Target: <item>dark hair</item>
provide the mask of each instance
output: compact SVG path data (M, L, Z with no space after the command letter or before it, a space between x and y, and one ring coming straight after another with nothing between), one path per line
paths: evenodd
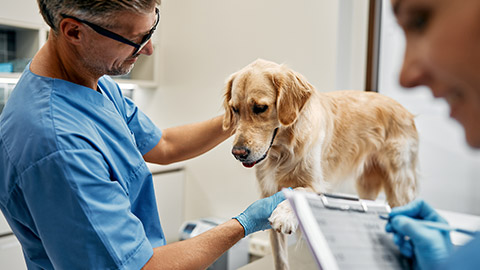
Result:
M81 17L83 19L98 22L106 22L119 11L129 11L141 13L146 13L151 11L155 5L160 5L160 0L37 0L41 15L42 15L45 21L54 31L56 34L60 22L62 18L61 14L64 14Z

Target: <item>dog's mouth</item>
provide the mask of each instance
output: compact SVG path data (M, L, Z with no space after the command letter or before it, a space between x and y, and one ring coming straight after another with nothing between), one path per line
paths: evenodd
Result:
M256 164L258 163L256 162L252 162L254 163L242 163L243 166L247 168L251 168Z
M255 161L251 162L242 162L242 165L247 168L251 168L262 161L267 157L267 155L273 144L273 143L278 131L278 126L274 131L270 144L267 150L263 156L259 159Z
M259 163L265 159L267 155L268 151L271 148L269 148L265 154L259 159L256 161L250 163L244 162L242 162L242 165L247 168L251 168L255 165Z

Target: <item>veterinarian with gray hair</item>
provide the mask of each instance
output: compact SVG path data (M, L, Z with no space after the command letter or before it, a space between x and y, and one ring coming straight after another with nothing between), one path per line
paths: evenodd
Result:
M0 208L22 246L28 269L198 269L207 267L244 236L256 231L270 228L267 218L283 198L282 192L255 202L240 215L197 237L167 245L158 216L154 194L152 176L146 165L146 161L161 164L167 164L195 157L209 150L230 136L232 131L222 131L223 115L204 122L160 131L129 99L123 97L119 87L108 75L119 75L129 73L140 54L151 55L153 48L150 39L161 19L156 0L38 0L40 11L51 30L48 40L26 68L0 117Z
M421 85L428 86L435 97L445 99L449 104L451 117L457 120L464 128L466 140L470 146L476 149L480 148L480 1L476 0L391 0L398 22L405 32L406 38L406 50L400 78L401 85L405 87L413 87ZM416 269L480 269L480 234L477 233L475 238L464 246L454 249L448 232L432 229L423 225L422 220L443 223L447 222L432 207L422 200L416 200L404 206L392 209L386 229L394 234L395 241L404 255L412 258Z

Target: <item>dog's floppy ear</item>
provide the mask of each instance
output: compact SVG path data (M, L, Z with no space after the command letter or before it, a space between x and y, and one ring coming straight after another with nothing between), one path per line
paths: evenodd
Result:
M224 100L223 104L225 111L223 122L223 130L227 130L235 124L234 121L234 114L232 109L229 105L229 101L230 101L232 97L232 92L231 94L233 82L235 78L235 74L232 74L229 79L228 79L225 87Z
M301 75L281 65L280 69L272 73L272 81L277 89L277 108L278 118L281 124L285 126L288 126L294 123L303 107L306 102L312 94L312 91L315 91L312 85Z

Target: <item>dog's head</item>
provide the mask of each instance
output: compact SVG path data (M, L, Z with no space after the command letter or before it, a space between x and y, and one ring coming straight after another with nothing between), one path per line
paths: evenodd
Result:
M223 124L225 130L235 126L236 132L232 152L236 159L242 162L245 167L252 167L266 157L269 150L274 141L278 128L287 127L294 124L305 103L315 90L301 75L282 65L259 59L237 72L231 75L226 84L224 99L225 114Z

